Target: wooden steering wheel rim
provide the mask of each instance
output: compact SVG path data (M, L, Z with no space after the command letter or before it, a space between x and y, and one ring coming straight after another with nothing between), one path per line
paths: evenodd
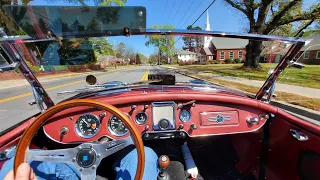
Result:
M143 176L145 161L144 145L139 132L132 121L117 108L109 104L106 104L98 101L87 99L79 99L75 100L72 100L60 103L50 108L38 116L34 122L26 129L21 138L17 146L14 162L14 174L16 174L18 168L21 164L25 162L25 153L31 142L34 136L41 127L46 124L47 121L55 114L63 110L79 106L89 106L105 110L114 115L122 121L130 131L132 139L136 146L138 158L138 163L135 178L135 180L141 180Z

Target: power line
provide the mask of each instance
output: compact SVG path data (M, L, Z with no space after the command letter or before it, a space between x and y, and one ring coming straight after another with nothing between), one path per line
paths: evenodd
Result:
M196 0L193 0L193 1L190 5L185 13L179 22L177 26L178 27L180 23L181 21L182 23L182 21L185 16L189 11L189 10L195 1Z
M165 8L163 14L164 15L166 11L168 2L168 0L166 2ZM164 19L163 17L162 21Z
M200 15L191 25L192 27L200 18L212 5L216 0L213 0L212 2ZM181 35L176 42L175 41L174 45L181 39Z
M213 0L212 2L202 13L191 25L191 26L195 24L200 18L212 5L216 0Z
M187 19L182 25L183 26L190 18L198 8L202 3L204 1L202 0L194 10L191 14L190 12L190 15Z
M170 19L171 14L172 10L174 7L176 0L174 0L174 2L172 6L172 8L169 14L168 19Z
M175 18L177 14L180 9L181 5L184 0L181 0L180 4L179 5L178 9L173 17L175 20Z

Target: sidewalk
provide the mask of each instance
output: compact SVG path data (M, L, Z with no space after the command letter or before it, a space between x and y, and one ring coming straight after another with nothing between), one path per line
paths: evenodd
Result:
M284 92L291 93L307 97L314 98L320 98L320 89L311 88L298 86L290 85L286 84L276 83L275 90ZM253 86L260 87L264 84L264 81L252 80L244 78L235 77L227 76L223 76L215 74L199 72L193 72L196 73L198 75L200 75L215 78L227 81L235 82L239 83ZM173 70L186 71L188 70L186 70L182 69L173 67L165 67ZM190 71L187 72L191 73L190 72Z

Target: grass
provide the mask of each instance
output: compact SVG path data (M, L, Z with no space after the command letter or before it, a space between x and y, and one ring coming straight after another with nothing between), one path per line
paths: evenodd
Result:
M320 111L320 99L316 98L311 98L294 94L290 93L287 93L279 91L274 91L277 96L273 98L274 100L283 101L292 104L311 109L316 111ZM192 75L194 76L203 79L205 79L211 82L216 83L239 90L245 91L245 92L253 94L256 94L260 88L258 87L243 84L219 79L205 76L197 75Z
M242 64L220 64L198 65L189 65L185 66L171 65L171 66L184 69L202 72L209 73L217 74L225 76L229 76L245 78L249 79L265 81L268 76L268 71L276 66L276 64L269 64L261 63L262 68L258 70L246 69L241 68ZM284 72L279 76L277 83L287 84L300 86L320 89L320 65L306 65L305 69L290 68L286 68Z

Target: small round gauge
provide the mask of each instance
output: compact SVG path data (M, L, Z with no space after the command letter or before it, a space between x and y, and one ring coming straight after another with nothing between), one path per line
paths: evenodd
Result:
M116 136L122 136L128 133L129 131L120 119L113 115L112 115L110 119L109 120L108 124L108 128L111 133ZM129 115L125 114L130 118L128 119L131 119Z
M100 121L95 115L91 114L83 114L85 115L81 115L76 122L75 127L77 134L81 137L86 138L90 138L94 136L99 132L100 128Z
M186 110L182 110L180 113L179 117L182 122L189 122L191 119L191 115L190 111Z
M144 112L139 112L135 117L136 123L142 125L140 124L145 124L147 122L148 118L147 114Z

